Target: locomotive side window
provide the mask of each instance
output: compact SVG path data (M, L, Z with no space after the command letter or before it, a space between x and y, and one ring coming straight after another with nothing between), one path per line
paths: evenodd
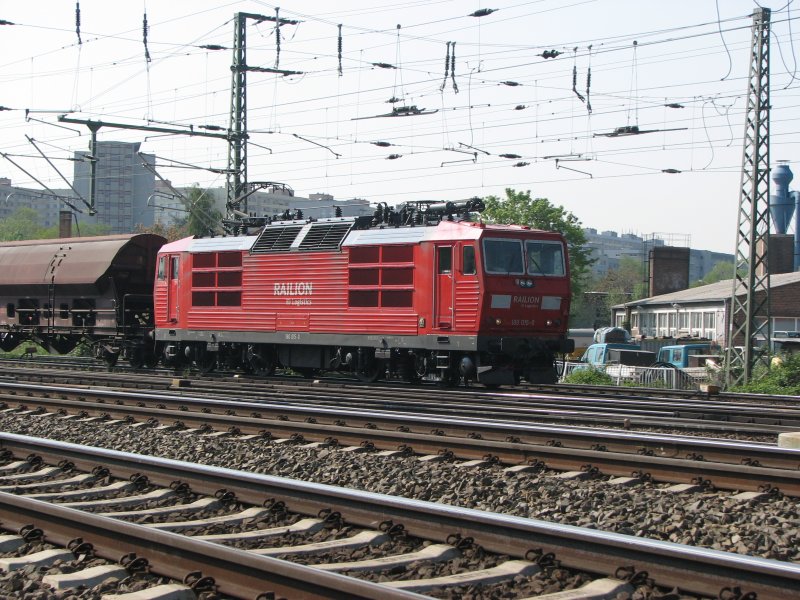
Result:
M6 307L7 315L7 317L11 318L15 317L16 314L15 305L14 303L8 303Z
M158 280L166 280L166 259L164 256L160 256L158 261L157 276Z
M462 253L462 274L467 275L476 275L475 249L474 246L469 246L464 246Z
M527 241L525 245L525 252L527 264L527 274L532 275L557 276L565 276L564 252L562 244L558 242L538 241Z
M414 247L410 245L388 245L383 247L375 246L353 247L349 249L348 288L348 303L350 307L367 308L407 308L413 306L414 276Z
M524 274L524 266L522 252L522 244L520 240L502 239L485 239L483 242L483 249L485 268L486 272L492 274Z
M452 267L452 247L438 247L438 262L437 269L439 274L447 274L451 273Z
M179 279L179 259L176 255L176 257L171 257L171 279Z
M206 307L223 306L228 307L241 306L242 266L242 254L238 252L207 252L192 255L191 283L192 287L192 305Z

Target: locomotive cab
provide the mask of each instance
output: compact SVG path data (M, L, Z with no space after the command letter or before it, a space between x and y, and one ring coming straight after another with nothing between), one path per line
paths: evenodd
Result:
M554 382L553 354L571 352L570 341L565 337L570 302L568 261L564 240L558 234L508 226L501 231L489 231L481 241L480 247L483 266L484 314L480 327L485 339L482 349L489 354L489 363L504 366L485 373L478 379L486 382L508 383L523 377L532 382Z

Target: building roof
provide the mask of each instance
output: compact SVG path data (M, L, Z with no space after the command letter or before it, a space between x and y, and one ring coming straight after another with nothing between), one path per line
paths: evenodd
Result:
M641 306L669 304L677 303L682 304L720 302L730 298L733 284L732 278L715 283L652 297L635 300L613 306L612 308L622 308L628 306L636 307ZM794 272L770 275L770 289L776 288L791 284L800 283L800 271ZM740 284L738 291L743 291Z

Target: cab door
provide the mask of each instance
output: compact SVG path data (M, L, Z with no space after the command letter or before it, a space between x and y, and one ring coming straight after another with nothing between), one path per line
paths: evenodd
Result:
M448 330L452 329L455 317L454 310L453 257L453 246L449 244L435 245L434 314L434 328Z
M175 254L168 257L169 265L167 277L168 279L168 289L167 300L168 308L167 312L168 316L168 320L172 323L176 323L178 320L179 308L178 310L179 303L180 281L179 277L180 269L180 255Z

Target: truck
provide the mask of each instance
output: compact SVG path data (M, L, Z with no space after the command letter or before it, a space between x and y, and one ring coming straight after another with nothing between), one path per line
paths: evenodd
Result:
M651 365L655 359L655 353L650 351L642 350L639 344L615 342L606 342L591 344L580 359L580 364L572 369L577 370L592 368L603 370L607 374L619 381L624 380L634 381L638 378L637 367Z
M697 366L697 364L693 364L691 357L696 356L701 356L710 357L712 353L711 341L705 341L663 346L659 349L657 357L657 362L662 363L667 363L677 368L684 369Z
M608 364L617 364L633 366L650 366L655 360L656 354L650 351L642 350L640 345L631 343L596 343L589 346L581 358L581 362L595 367Z

